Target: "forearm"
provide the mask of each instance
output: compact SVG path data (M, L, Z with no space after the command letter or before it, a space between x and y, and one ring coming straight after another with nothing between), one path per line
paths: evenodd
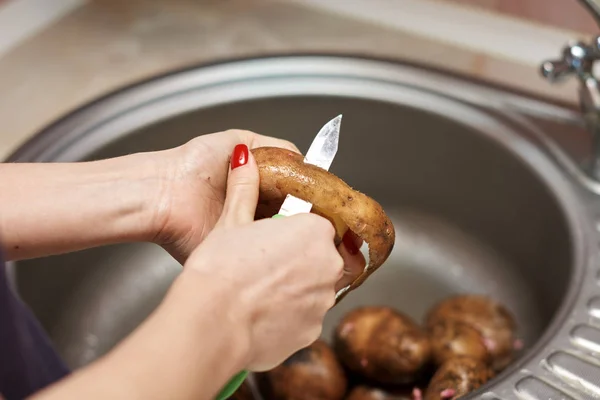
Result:
M226 290L210 285L210 279L192 279L178 279L162 304L153 315L111 353L104 358L35 396L35 400L70 399L169 399L212 400L230 377L244 368L247 351L247 343L237 320L229 313L231 296L227 296Z
M0 164L0 240L7 257L14 260L61 253L116 242L146 240L150 225L149 202L160 188L156 186L157 174L153 159L144 153L129 156L93 162L80 163Z

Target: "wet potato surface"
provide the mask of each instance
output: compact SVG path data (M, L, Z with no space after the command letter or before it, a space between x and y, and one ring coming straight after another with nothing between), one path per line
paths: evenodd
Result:
M337 298L338 303L348 293L357 288L387 260L394 246L395 238L394 226L379 203L370 197L353 189L337 176L319 167L304 163L302 155L285 149L269 147L262 147L251 150L259 167L260 183L259 206L257 210L257 218L269 217L275 214L288 194L292 195L313 204L314 212L329 219L336 228L336 243L340 242L346 230L350 229L357 236L369 245L369 262L363 273L356 278L345 292Z

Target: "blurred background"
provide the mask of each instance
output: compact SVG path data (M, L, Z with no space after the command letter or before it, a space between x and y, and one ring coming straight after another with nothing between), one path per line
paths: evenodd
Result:
M0 0L0 156L5 157L26 139L51 121L85 102L129 83L177 68L234 57L297 52L326 52L370 55L417 62L472 76L561 101L576 103L576 83L574 79L562 85L550 85L539 76L539 63L545 59L556 57L567 40L577 38L587 39L597 31L595 23L576 0L58 0Z

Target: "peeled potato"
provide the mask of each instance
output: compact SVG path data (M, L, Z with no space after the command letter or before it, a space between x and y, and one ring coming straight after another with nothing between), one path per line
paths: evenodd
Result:
M317 340L315 343L297 352L277 367L267 372L257 374L257 383L262 396L270 400L343 400L347 387L347 379L341 366L330 347L321 340Z
M400 384L415 381L430 360L431 350L429 339L425 332L409 317L388 307L362 307L352 311L345 316L336 328L334 335L334 349L341 362L350 370L359 375L372 381L384 384Z

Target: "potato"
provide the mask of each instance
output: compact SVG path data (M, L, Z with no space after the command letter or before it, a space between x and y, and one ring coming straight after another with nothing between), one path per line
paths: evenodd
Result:
M388 307L361 307L352 311L345 316L336 328L334 334L334 349L341 362L350 370L370 380L383 384L401 384L413 381L417 378L429 361L431 352L430 343L427 335L414 321L407 316Z
M270 217L275 214L289 193L314 205L312 212L328 218L336 228L336 244L338 244L348 228L369 245L369 263L363 272L350 284L349 288L337 297L336 303L351 291L358 287L377 269L386 261L392 251L395 240L395 231L392 223L379 203L373 199L353 189L337 176L317 166L305 163L302 155L285 149L272 147L260 147L252 150L258 166L260 179L259 192L259 202L257 207L256 218Z
M417 388L410 389L406 388L394 390L380 388L364 385L360 385L353 388L350 393L346 398L346 400L421 400L421 391Z
M485 346L480 333L475 329L470 326L460 322L456 322L452 320L438 320L429 327L430 339L434 364L439 365L451 358L458 356L469 356L483 361L487 363L491 360L490 354Z
M242 383L242 384L236 391L233 395L228 398L228 400L256 400L254 395L247 380Z
M431 309L426 318L427 329L431 336L433 355L434 360L439 363L449 359L454 356L466 355L490 364L495 371L503 369L512 361L516 340L516 324L514 318L504 306L489 298L479 295L457 295L442 301Z
M441 365L432 378L429 385L425 391L424 400L445 400L454 399L463 396L485 384L493 375L492 370L484 363L480 360L468 357L455 357L448 360Z
M256 381L261 394L268 400L343 400L347 387L347 379L341 366L330 347L323 340L317 340L315 343L295 353L280 365L269 371L256 374Z

